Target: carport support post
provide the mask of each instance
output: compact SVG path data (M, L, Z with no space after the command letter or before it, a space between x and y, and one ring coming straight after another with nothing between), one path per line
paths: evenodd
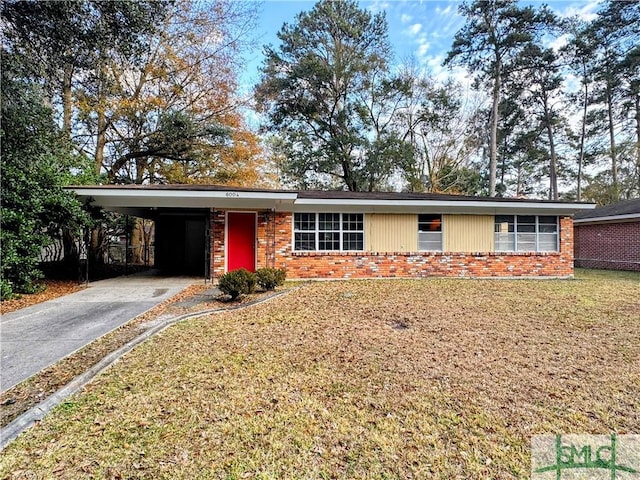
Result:
M128 275L128 268L129 246L129 216L125 214L125 267L124 276Z
M80 272L82 271L82 267L84 266L84 280L85 288L89 283L89 262L91 242L91 230L88 226L84 226L82 233L82 242L79 242L80 247L79 258L80 265L79 266ZM82 273L78 274L82 277Z

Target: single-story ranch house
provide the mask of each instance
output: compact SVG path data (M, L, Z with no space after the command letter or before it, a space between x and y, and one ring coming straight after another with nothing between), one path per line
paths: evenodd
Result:
M575 217L575 260L576 266L591 268L598 268L618 270L640 271L640 199L633 199L587 211L578 212Z
M71 187L80 198L104 209L155 220L155 267L177 274L197 274L212 279L226 272L242 267L252 270L263 267L285 268L290 279L330 279L445 276L469 277L569 277L573 275L573 216L576 212L593 208L593 204L552 201L461 196L440 194L394 193L371 193L340 191L293 191L199 185L106 185Z

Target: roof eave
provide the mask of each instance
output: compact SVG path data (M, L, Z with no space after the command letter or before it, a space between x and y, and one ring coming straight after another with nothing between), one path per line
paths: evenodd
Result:
M519 212L541 215L547 214L552 215L572 215L579 211L592 209L596 206L592 204L533 202L520 201L516 202L495 201L449 200L379 200L351 199L347 201L336 199L320 199L298 198L295 202L295 211L312 210L320 209L325 210L341 207L341 210L354 211L364 211L386 213L411 213L426 212L460 214L464 213L477 214L513 214Z
M286 192L240 191L232 189L226 190L181 190L159 189L113 189L77 187L71 189L82 199L88 200L104 208L113 210L126 207L141 208L214 208L263 209L268 208L278 209L285 206L289 210L296 198L296 193Z
M631 213L633 214L615 215L575 219L574 222L576 224L582 224L605 223L614 223L631 222L636 220L640 221L640 213Z

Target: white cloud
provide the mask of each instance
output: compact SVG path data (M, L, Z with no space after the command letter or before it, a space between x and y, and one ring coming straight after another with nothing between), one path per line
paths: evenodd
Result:
M407 23L411 22L413 17L407 14L403 13L400 19L402 23Z
M458 67L449 68L442 65L444 58L444 54L438 54L434 55L426 56L420 59L422 63L430 73L430 76L437 82L441 84L450 78L461 84L463 88L469 91L473 82L473 79L466 69Z
M557 52L566 45L567 45L569 39L569 35L568 34L564 34L554 39L547 45L551 48L556 52Z
M426 40L422 41L421 41L417 49L416 54L419 59L426 57L428 51L431 45Z
M435 9L436 13L437 13L440 15L445 16L451 13L453 9L451 5L451 4L444 8L440 8L438 5Z
M585 21L591 21L597 17L597 11L602 3L601 0L591 0L587 2L582 1L580 2L571 3L564 8L557 8L561 5L567 5L563 2L558 2L557 4L551 3L550 5L561 18L564 18L576 16Z
M375 0L366 8L373 13L377 13L385 11L388 11L390 8L390 4L388 1L384 0Z
M409 33L412 35L416 35L420 32L422 28L422 24L418 23L411 25L411 27L409 29Z

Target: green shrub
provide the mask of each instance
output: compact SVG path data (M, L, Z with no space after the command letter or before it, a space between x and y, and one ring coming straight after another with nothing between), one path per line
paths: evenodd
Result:
M4 301L9 299L14 298L15 295L13 291L13 286L11 282L7 280L3 279L1 280L0 281L0 300Z
M230 295L232 300L236 299L243 294L248 294L255 291L256 283L256 275L241 267L240 269L234 270L222 275L219 280L218 287L225 294Z
M279 286L283 285L286 278L286 273L285 269L269 268L261 268L256 271L257 283L265 290L272 290Z

